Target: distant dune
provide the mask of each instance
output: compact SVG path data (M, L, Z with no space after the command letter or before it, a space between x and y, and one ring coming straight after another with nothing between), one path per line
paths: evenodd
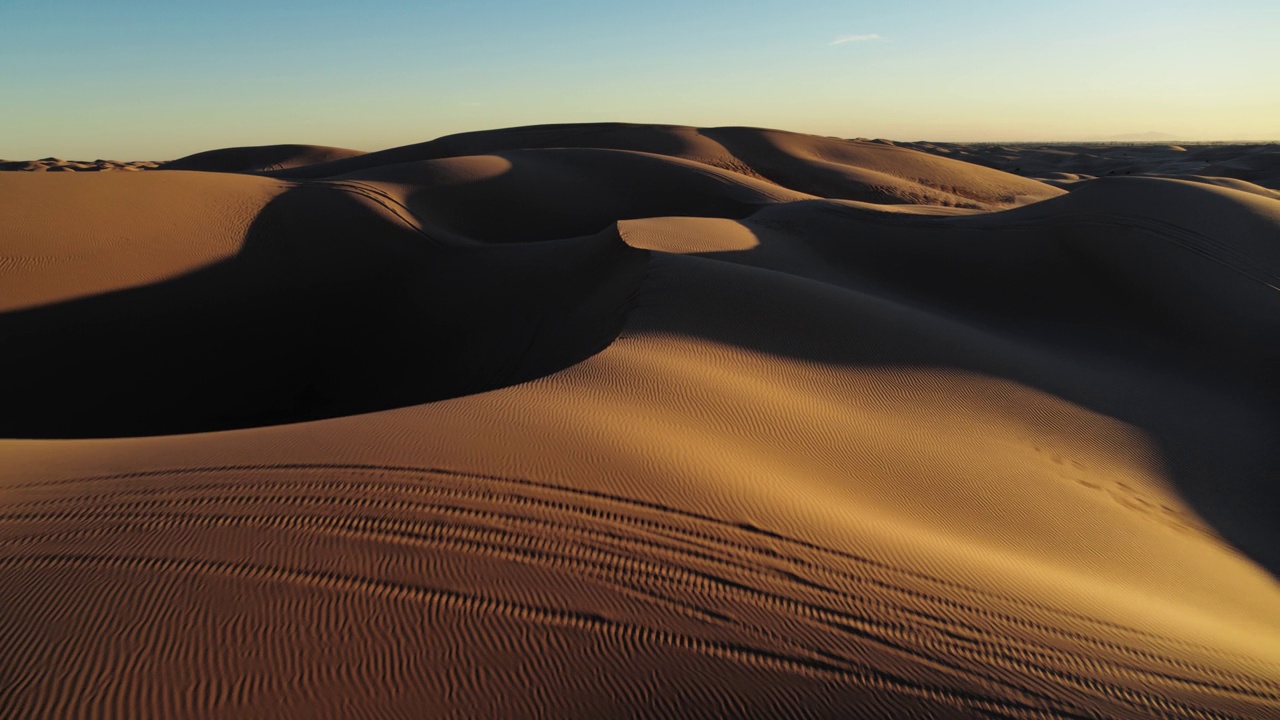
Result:
M361 155L362 151L323 146L287 144L230 148L202 152L164 163L162 168L170 170L194 170L214 172L257 172L295 168L300 166L326 162Z
M969 145L945 143L897 143L901 146L1027 176L1060 187L1101 176L1140 175L1159 177L1175 177L1225 186L1274 198L1280 197L1280 144L1241 145L1095 144L1057 144Z
M1024 179L881 144L810 136L780 131L751 128L724 128L704 129L650 125L586 124L542 126L461 134L419 144L274 173L281 178L320 178L371 168L416 161L497 154L517 150L587 148L636 152L688 160L766 181L797 191L826 197L883 203L941 205L978 208L1005 207L1054 196L1054 190Z
M0 190L0 649L0 717L225 718L479 717L1280 718L1280 296L1280 215L1273 147L1097 149L849 141L762 129L593 124L486 130L373 153L299 145L222 149L117 173L46 172L64 161L7 163Z
M123 161L113 160L73 161L65 160L54 157L49 157L38 160L26 161L8 161L0 160L0 171L57 172L92 172L115 171L135 171L151 169L158 167L160 163L149 161Z

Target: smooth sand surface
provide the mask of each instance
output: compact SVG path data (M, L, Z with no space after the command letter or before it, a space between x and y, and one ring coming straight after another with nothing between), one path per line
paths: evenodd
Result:
M1213 176L1084 178L1061 187L905 147L742 128L584 125L489 131L265 171L280 155L213 151L204 170L0 176L0 522L0 717L446 718L451 717L1280 718L1280 413L1280 200Z

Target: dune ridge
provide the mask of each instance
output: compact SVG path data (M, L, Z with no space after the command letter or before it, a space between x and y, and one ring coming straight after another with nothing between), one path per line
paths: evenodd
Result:
M623 150L671 156L764 179L792 190L829 197L884 203L940 205L988 209L1022 204L1058 194L1054 189L1027 179L877 143L821 137L756 128L736 127L706 129L653 125L587 124L545 126L465 133L418 144L272 173L285 179L326 177L378 166L413 161L541 148L589 148Z
M199 154L203 170L0 175L0 374L0 644L0 717L750 717L1265 718L1280 714L1280 541L1274 521L1279 475L1280 200L1211 176L1089 178L1060 187L913 149L756 129L599 124L487 130L384 151L329 157L287 146Z
M326 162L360 155L364 151L317 145L282 144L278 145L252 146L219 149L197 153L163 163L157 166L169 170L192 170L210 172L248 173L290 169L307 165Z

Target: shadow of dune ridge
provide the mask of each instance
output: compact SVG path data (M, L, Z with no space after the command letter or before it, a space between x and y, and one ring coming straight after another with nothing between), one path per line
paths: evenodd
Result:
M544 243L488 247L441 243L388 210L394 205L377 193L312 182L292 188L268 203L253 222L238 255L168 281L0 314L0 371L25 380L4 388L0 436L15 438L108 437L185 433L301 421L389 408L477 392L545 375L586 358L613 340L644 269L646 252L629 248L611 233Z

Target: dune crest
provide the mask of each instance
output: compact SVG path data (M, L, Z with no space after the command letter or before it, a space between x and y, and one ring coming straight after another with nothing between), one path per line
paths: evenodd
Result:
M778 184L793 191L829 197L885 203L940 205L989 209L1019 205L1060 194L1059 190L1032 180L907 149L862 141L819 137L766 129L734 127L707 129L652 125L589 124L533 127L459 134L427 142L274 173L284 178L318 178L400 163L515 150L569 148L625 150L685 159Z
M194 170L198 171L240 173L284 170L361 155L362 151L327 146L285 144L229 148L201 152L163 163L160 167L169 170Z
M1280 202L1241 179L1121 177L1048 184L887 142L833 140L767 130L602 124L487 130L369 154L294 146L214 151L187 159L204 170L0 175L0 374L0 678L0 717L749 717L1262 718L1280 715L1280 539L1274 519L1280 430Z

